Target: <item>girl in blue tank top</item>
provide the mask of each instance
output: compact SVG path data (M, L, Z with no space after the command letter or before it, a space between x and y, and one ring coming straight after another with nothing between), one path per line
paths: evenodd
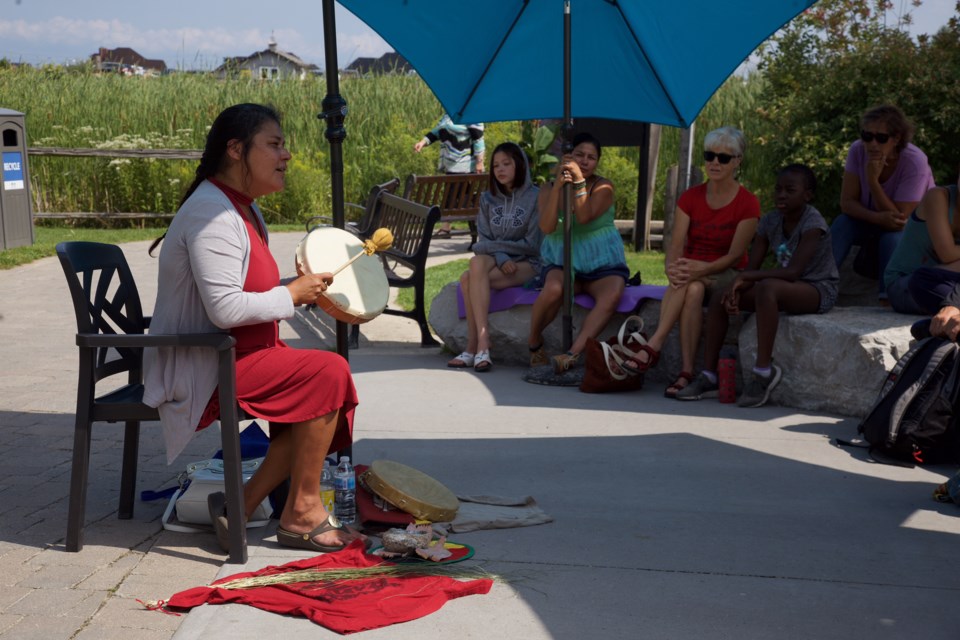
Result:
M571 183L573 194L573 215L571 237L574 286L574 293L586 292L594 298L595 305L586 318L569 351L553 356L550 360L556 373L561 373L580 364L582 353L589 338L596 338L606 325L615 311L629 275L622 241L614 223L614 190L612 182L594 173L602 152L600 143L590 134L582 133L574 137L572 153L564 155L557 169L557 178L541 190L539 196L540 228L546 234L541 246L543 287L533 307L528 345L531 353L531 367L546 365L548 360L543 344L543 331L555 318L562 304L564 275L563 254L563 213L561 209L561 196L564 184Z

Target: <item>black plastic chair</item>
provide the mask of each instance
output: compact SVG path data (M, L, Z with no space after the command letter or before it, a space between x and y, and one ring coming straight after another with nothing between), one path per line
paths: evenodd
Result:
M76 552L82 550L92 427L93 422L125 422L118 518L132 518L136 486L140 423L144 421L159 421L158 410L143 404L142 359L143 347L189 347L214 349L218 352L221 432L230 538L230 563L244 563L247 559L246 527L243 518L243 487L240 462L239 426L240 412L236 400L234 338L224 333L148 335L149 318L143 315L138 290L122 250L114 245L89 242L65 242L57 245L56 250L68 283L76 316L78 330L79 364L76 414L66 546L67 551ZM127 383L101 396L95 395L98 381L127 372Z

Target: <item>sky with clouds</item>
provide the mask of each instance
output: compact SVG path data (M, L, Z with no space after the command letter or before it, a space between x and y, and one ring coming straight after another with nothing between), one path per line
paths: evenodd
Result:
M131 47L146 58L164 60L170 68L213 69L229 57L246 55L266 48L272 35L282 50L294 53L306 61L324 67L322 6L320 0L275 0L271 2L236 0L226 3L203 0L163 0L156 2L128 0L0 0L0 57L32 64L59 63L86 60L100 48ZM393 49L350 13L337 4L338 60L340 67L345 67L357 56L378 56Z
M276 0L272 2L237 0L225 3L202 0L163 0L159 2L127 0L0 0L0 57L36 65L47 63L58 64L86 60L100 48L130 47L145 57L164 60L169 67L187 69L213 69L228 57L247 55L265 49L272 35L282 50L294 53L306 61L324 67L322 8L320 0ZM376 57L392 48L345 9L337 5L338 61L341 69L360 56ZM923 6L913 10L914 33L934 33L954 12L955 0L924 0ZM910 6L909 0L894 0L894 14Z

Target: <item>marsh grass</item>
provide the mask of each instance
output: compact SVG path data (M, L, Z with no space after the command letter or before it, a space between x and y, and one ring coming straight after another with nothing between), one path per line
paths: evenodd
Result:
M274 82L249 79L220 80L208 74L175 74L158 78L132 78L114 74L99 75L53 67L0 69L0 90L5 106L26 113L27 146L201 149L209 126L222 108L241 102L262 102L279 108L293 159L289 166L287 189L259 201L269 222L298 223L314 215L331 215L329 145L324 135L326 124L316 117L327 89L323 77ZM340 92L348 102L347 135L343 148L345 199L360 203L370 187L396 176L435 174L438 150L434 144L418 154L411 151L415 141L436 124L443 108L418 76L382 76L370 78L343 78ZM35 210L54 212L173 212L196 167L194 161L31 156L29 162ZM711 129L728 123L741 127L750 139L761 134L756 109L760 80L729 79L706 106L697 123L695 162L699 163L701 139ZM608 148L598 170L616 185L616 209L619 218L632 218L637 204L639 150L635 148ZM762 197L773 181L773 169L756 147L749 150L744 163L744 183ZM676 163L678 129L664 128L653 218L663 216L663 183L668 165ZM489 151L502 141L520 139L520 123L488 123L485 138Z

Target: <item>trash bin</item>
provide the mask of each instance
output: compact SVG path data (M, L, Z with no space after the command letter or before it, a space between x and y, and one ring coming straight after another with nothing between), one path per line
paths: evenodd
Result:
M34 237L32 215L32 205L28 170L25 125L25 114L12 110L0 108L0 154L2 154L2 185L0 185L0 249L4 250L15 247L34 244Z

